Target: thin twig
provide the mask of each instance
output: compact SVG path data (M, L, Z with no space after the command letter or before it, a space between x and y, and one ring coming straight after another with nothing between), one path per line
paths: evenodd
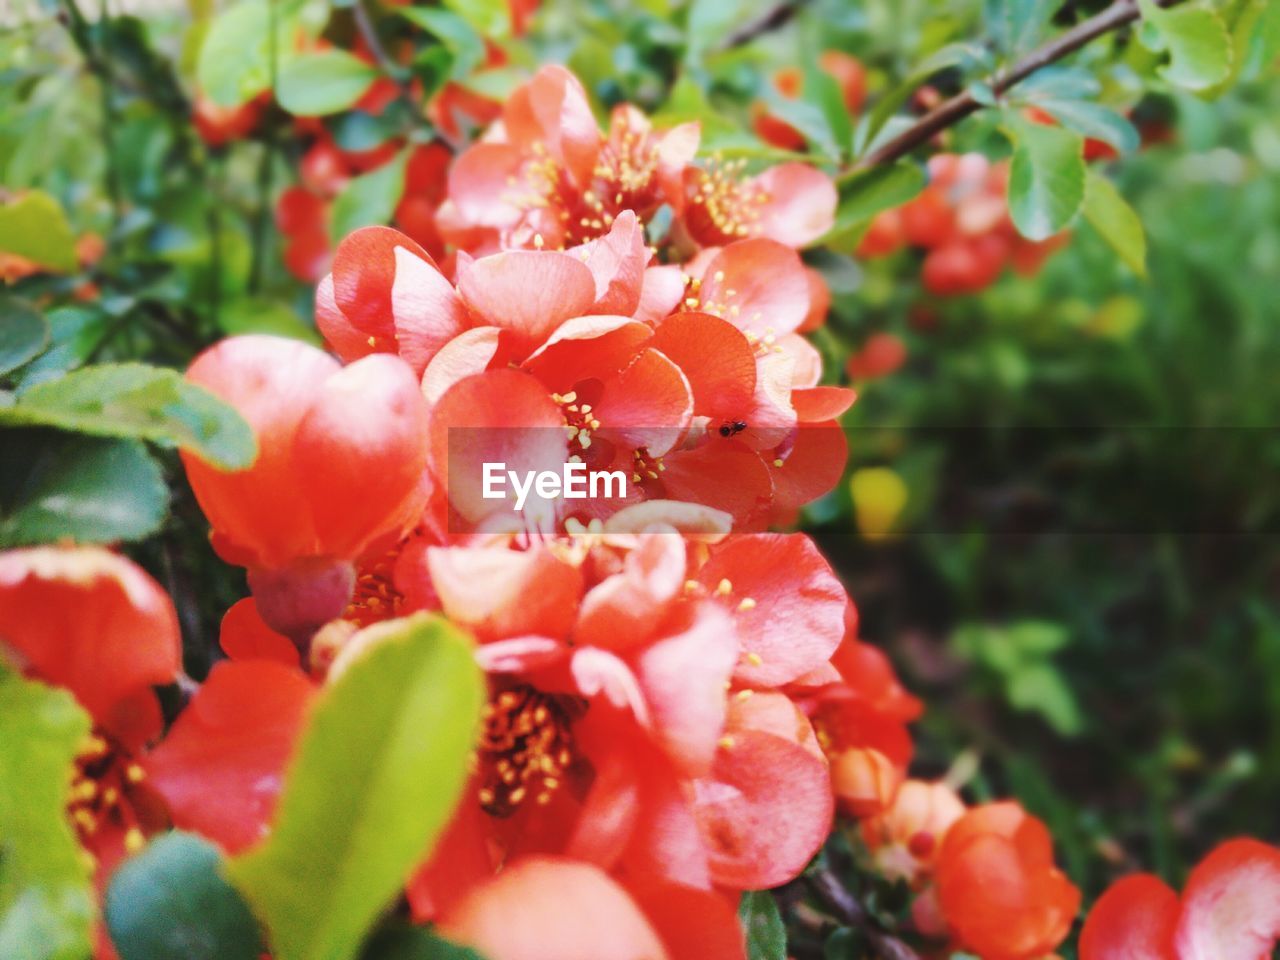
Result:
M783 0L728 35L716 48L721 51L729 50L744 45L765 34L781 28L796 15L808 0Z
M1083 21L1031 53L1008 69L998 73L988 81L997 97L1041 69L1078 50L1093 40L1139 19L1142 14L1136 0L1116 0L1110 6L1095 16ZM902 132L863 157L851 169L861 170L897 160L964 118L978 111L982 105L966 89L940 104ZM1185 0L1155 0L1156 5L1163 8L1175 6Z
M857 928L870 944L875 956L883 960L920 960L919 954L907 944L883 930L869 914L866 909L830 871L820 869L810 874L807 878L817 896L839 921L848 926Z

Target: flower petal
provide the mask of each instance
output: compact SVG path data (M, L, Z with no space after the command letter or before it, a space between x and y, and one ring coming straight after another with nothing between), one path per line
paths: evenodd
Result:
M799 256L788 246L765 237L734 241L719 251L706 267L698 293L699 309L722 317L741 329L760 337L790 333L800 326L809 312L810 304L809 280Z
M1150 874L1135 874L1116 881L1095 903L1087 918L1081 933L1079 949L1080 960L1178 960L1174 950L1174 934L1180 910L1177 894L1159 878Z
M286 637L274 631L263 622L253 597L246 597L236 602L225 614L221 622L219 641L222 650L231 660L269 660L295 668L299 667L299 655L297 647Z
M752 402L757 376L755 352L743 333L729 322L711 314L683 311L660 322L651 344L679 366L688 380L693 393L695 414L717 419L735 419L745 415Z
M452 941L471 947L488 960L667 960L668 955L656 932L624 889L595 866L560 858L529 857L511 864L493 879L474 889L440 920L441 933Z
M567 636L576 615L578 599L581 593L581 572L542 548L523 551L478 547L433 547L428 550L428 564L433 584L447 616L452 620L474 630L481 641L527 636L562 638Z
M802 676L830 658L844 635L845 589L807 535L761 533L732 536L716 547L697 577L711 595L720 596L733 612L743 658L734 677L739 683L760 687L777 686Z
M169 597L153 579L130 560L99 547L37 547L0 553L0 646L16 653L24 667L44 681L66 687L99 723L111 724L117 706L153 685L171 683L182 666L177 614Z
M1182 908L1175 939L1179 960L1220 960L1237 957L1246 960L1269 957L1280 940L1280 849L1251 839L1238 839L1221 844L1196 866L1187 880L1182 896Z
M754 186L769 197L761 209L758 225L759 234L795 248L802 248L815 241L832 229L838 197L831 177L812 167L801 163L785 163L770 168L754 179Z
M175 826L201 833L234 854L248 847L266 834L282 782L283 773L316 690L300 672L266 660L217 664L162 742L144 762L149 781L167 801Z
M577 258L560 252L515 250L481 258L467 265L459 263L458 290L469 308L483 324L510 330L531 347L541 344L564 320L589 313L596 299L595 279L587 265Z

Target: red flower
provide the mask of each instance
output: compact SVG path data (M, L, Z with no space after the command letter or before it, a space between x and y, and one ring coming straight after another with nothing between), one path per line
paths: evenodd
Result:
M201 354L191 365L187 376L235 406L250 424L258 441L259 455L253 467L237 472L222 471L186 452L182 456L192 488L213 529L213 544L225 560L248 567L262 615L279 631L294 635L340 614L351 592L349 564L385 537L393 540L416 521L425 497L426 411L415 376L399 358L379 355L342 367L325 353L299 342L260 336L230 338Z
M845 812L858 818L880 814L893 800L910 762L913 749L907 725L922 713L922 704L902 687L885 655L878 649L854 638L852 624L847 636L826 667L811 676L796 678L800 701L811 718L832 767L832 783L836 799Z
M1236 839L1217 846L1191 873L1180 897L1158 878L1145 873L1118 880L1096 903L1085 924L1080 941L1080 960L1117 960L1137 957L1143 960L1210 960L1215 957L1260 960L1271 956L1280 938L1280 849L1251 839Z
M26 673L69 690L92 717L94 728L77 757L71 783L68 816L95 865L95 879L100 891L117 863L144 844L144 835L164 825L165 816L136 761L147 743L159 734L163 723L159 703L151 687L173 682L181 668L177 615L167 595L146 573L125 558L98 547L41 547L0 553L0 651L11 655Z
M752 176L744 176L744 161L733 162L700 167L690 166L685 172L685 204L681 223L690 238L700 246L721 246L734 240L749 237L764 237L794 248L809 246L833 227L837 198L835 186L826 174L804 163L784 163Z
M741 933L733 906L716 895L674 885L651 885L630 891L595 866L570 860L543 856L522 859L471 892L442 918L440 929L450 940L471 947L490 960L736 960L746 955Z
M624 873L628 881L738 890L776 886L797 874L824 841L833 808L825 759L806 717L776 688L823 665L843 631L844 591L807 539L780 535L739 536L709 547L706 561L691 557L684 538L670 533L635 534L632 525L701 524L714 516L653 503L622 510L590 536L549 540L522 550L500 544L441 547L410 541L396 566L395 585L401 596L423 598L478 636L477 657L490 673L493 689L469 804L484 815L460 813L437 856L449 857L438 867L429 865L408 891L420 917L444 910L471 876L478 881L507 859L532 851L575 856Z
M931 875L943 842L950 828L965 812L965 804L951 787L942 782L929 782L911 779L902 784L892 802L885 810L861 823L861 833L864 841L873 854L878 871L890 879L903 879L917 887Z
M97 547L63 548L42 547L0 553L0 637L24 669L43 680L70 689L98 725L137 745L159 731L160 715L150 688L172 682L181 668L178 623L171 601L154 580L126 558Z
M1053 864L1052 840L1043 823L1028 814L1015 802L999 802L973 808L951 826L942 845L936 868L937 890L943 916L960 946L989 960L1031 960L1051 953L1068 934L1080 904L1080 892Z
M665 202L680 207L680 175L697 150L698 127L689 123L663 133L655 133L642 113L624 105L614 110L607 139L598 128L580 81L565 68L545 65L528 83L516 89L503 106L501 124L459 156L449 175L449 200L440 210L440 226L446 239L472 254L544 244L554 250L603 236L625 209L645 218Z

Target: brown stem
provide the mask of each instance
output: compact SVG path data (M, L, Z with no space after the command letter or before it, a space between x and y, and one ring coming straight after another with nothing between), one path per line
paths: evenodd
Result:
M919 955L908 945L880 928L864 907L829 870L816 870L807 878L817 896L838 920L845 925L858 928L880 960L920 960Z
M1075 26L1031 53L1008 69L998 73L988 81L997 97L1041 69L1076 51L1095 39L1139 19L1141 15L1137 0L1116 0L1107 9ZM911 126L860 159L851 169L860 170L891 162L904 156L939 133L980 109L981 105L966 89L935 107ZM1174 6L1185 0L1153 0L1162 9Z
M792 19L807 0L782 0L736 30L728 34L717 48L721 51L729 50L746 44L760 36L780 28Z

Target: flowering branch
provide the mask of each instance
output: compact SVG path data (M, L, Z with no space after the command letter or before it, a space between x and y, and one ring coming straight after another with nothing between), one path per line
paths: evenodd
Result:
M879 928L866 909L829 870L821 869L810 874L808 879L816 895L841 923L860 930L872 947L875 956L883 960L920 960L919 955L909 946L897 938Z
M1080 49L1095 39L1140 19L1141 13L1137 0L1117 0L1100 13L1082 22L1031 53L1008 69L997 73L989 82L991 89L999 96L1041 69ZM940 132L979 110L982 105L967 88L940 104L908 128L863 157L853 167L854 171L892 162L904 156ZM1157 7L1165 8L1175 6L1185 0L1154 0Z

